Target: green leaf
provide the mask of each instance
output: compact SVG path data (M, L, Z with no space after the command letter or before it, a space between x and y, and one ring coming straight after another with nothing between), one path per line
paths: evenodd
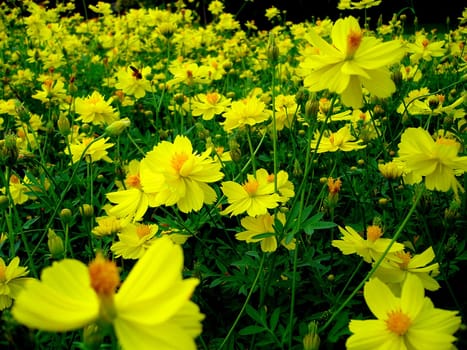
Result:
M260 333L265 331L265 328L260 326L252 325L250 326L248 326L240 330L239 333L241 335L251 335Z
M273 331L274 331L278 323L280 314L280 308L276 308L272 314L270 320L270 330Z

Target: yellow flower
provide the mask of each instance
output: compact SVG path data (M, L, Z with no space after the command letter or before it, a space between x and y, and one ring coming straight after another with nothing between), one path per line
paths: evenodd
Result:
M75 105L75 109L76 113L80 115L76 120L81 121L85 123L91 123L95 125L106 125L110 124L118 119L119 113L111 106L112 98L109 98L106 102L102 95L98 92L94 91L91 95L85 98L76 98Z
M14 174L10 176L9 187L9 191L14 204L19 204L19 205L23 204L28 201L31 197L26 193L30 192L30 190L23 182L22 184L21 180ZM6 193L5 187L4 187L0 189L0 190L3 194L7 194Z
M432 291L438 290L440 287L439 283L432 277L435 276L439 273L439 264L435 263L428 265L435 257L435 255L432 247L430 247L420 254L417 254L412 257L410 253L403 251L392 253L393 257L389 260L383 261L376 271L374 276L381 279L383 282L388 283L401 285L407 277L407 275L412 274L418 277L422 283L425 289Z
M113 146L113 143L106 143L110 138L104 138L96 139L92 137L85 137L80 141L70 144L70 152L67 147L65 150L65 154L70 154L71 151L72 159L72 163L78 162L83 155L83 159L87 162L95 162L101 160L108 162L112 162L112 159L108 157L107 149Z
M310 147L318 153L342 151L346 152L364 148L367 146L359 144L363 141L359 140L355 141L355 137L351 135L350 129L349 125L345 125L336 132L329 132L327 129L323 134L320 140L319 135L320 137L319 131L316 132L314 139L310 142Z
M273 6L267 9L266 10L265 15L268 20L271 21L276 17L279 17L280 15L280 10Z
M319 53L308 57L302 64L302 68L310 70L304 80L304 86L312 91L328 89L341 95L343 104L359 109L363 104L362 85L373 95L383 98L389 97L395 90L395 84L391 79L390 72L387 66L398 62L405 55L400 42L395 40L383 43L375 37L365 37L355 17L350 16L346 18L337 20L334 25L331 33L332 46L324 40L312 29L309 34L309 40L311 44L319 49Z
M140 259L145 253L151 244L155 240L154 237L158 230L158 226L154 224L153 225L149 225L138 223L136 224L130 223L125 225L118 235L119 241L112 243L111 250L116 257L122 257L125 259Z
M265 214L254 217L249 216L242 219L241 224L246 230L236 234L236 239L251 243L260 242L262 252L274 252L277 248L277 238L275 232L274 226L275 217L269 214ZM285 239L280 242L283 246L290 250L295 249L295 240L286 245ZM283 224L285 224L285 215L282 213L277 213L277 219Z
M395 297L388 286L375 277L365 284L364 291L364 298L370 310L377 319L373 320L350 320L349 329L353 334L347 339L346 346L347 350L410 349L416 350L437 349L451 349L456 339L453 335L459 327L461 320L456 311L451 311L435 308L430 299L424 296L424 289L419 279L409 274L403 285L400 297Z
M208 11L212 13L214 15L218 15L222 13L224 9L224 6L222 2L218 0L215 0L211 1L208 7Z
M223 175L220 171L222 165L210 157L211 148L200 154L195 153L188 137L178 135L173 142L163 141L154 147L141 162L141 182L144 193L155 193L155 198L151 206L165 205L169 206L176 205L183 212L199 211L204 204L212 204L217 196L215 192L208 184L222 179Z
M190 62L181 63L177 61L170 66L169 71L175 76L166 83L169 87L183 83L187 85L190 85L199 83L204 84L208 84L211 80L209 76L210 74L209 68L206 66L198 66L198 63Z
M388 246L391 240L386 238L380 238L382 231L375 230L373 226L369 226L367 230L367 238L366 240L350 226L345 226L345 229L339 226L338 228L342 235L342 239L332 241L332 246L333 246L341 250L344 255L356 254L362 257L366 263L370 263L379 259ZM402 244L395 242L390 249L389 252L394 252L401 251L405 248Z
M378 164L378 169L382 175L384 177L389 180L393 180L398 179L402 176L404 169L404 167L399 163L401 162L392 161L387 163L382 164Z
M383 0L360 0L356 1L346 0L340 0L337 7L338 9L343 10L365 9L380 5L382 1Z
M126 94L133 96L138 99L144 97L146 93L152 91L151 83L145 77L152 72L150 67L145 67L141 69L138 69L133 66L129 66L129 68L123 68L117 72L117 77L118 81L115 85L116 88L121 90Z
M417 63L422 59L426 61L431 61L433 57L440 57L444 55L446 50L443 47L445 41L439 41L431 42L426 36L422 34L418 34L416 37L415 43L411 43L407 44L408 52L411 53L410 58L411 63Z
M207 120L213 119L215 115L219 115L226 111L230 105L231 101L220 94L216 92L204 94L197 94L197 100L193 101L192 106L192 116L202 116L202 119Z
M259 215L263 215L267 213L267 209L272 209L277 207L280 202L285 202L294 195L293 185L288 179L288 174L282 170L278 172L277 185L278 194L274 192L274 174L270 175L265 169L257 169L255 176L248 173L246 182L242 185L232 181L223 182L221 189L230 205L221 212L222 215L238 215L247 212L248 215L253 217Z
M247 125L251 126L260 123L269 119L270 117L270 111L265 109L266 108L265 103L261 101L255 97L249 97L239 101L234 101L231 106L229 110L223 114L225 120L223 124L224 129L229 132L237 128L241 128Z
M126 177L124 181L124 185L120 186L119 190L115 192L107 193L107 199L115 205L108 209L108 214L122 219L123 223L126 223L132 221L138 221L142 219L148 208L154 199L154 194L144 192L141 184L140 167L141 163L137 160L133 160L128 164Z
M97 322L112 324L122 349L196 349L194 338L201 333L201 321L204 317L199 311L198 306L189 300L199 280L192 278L182 280L183 254L181 247L173 244L168 237L163 237L155 242L135 265L121 285L117 267L114 262L105 260L100 254L87 266L78 260L68 259L57 262L42 271L41 280L32 280L18 297L12 310L13 317L19 322L31 328L47 331L60 332L78 329Z
M119 218L115 216L102 216L96 218L97 226L96 226L92 229L92 233L95 235L100 237L105 236L111 235L121 231L122 227L122 225Z
M403 163L407 172L414 176L414 182L420 182L424 176L426 188L430 190L437 190L445 192L452 188L456 194L459 188L463 190L455 176L467 171L467 156L459 157L458 155L461 145L454 140L440 137L435 142L427 131L421 128L407 128L402 135L399 145L399 157L394 159Z
M66 91L64 87L64 83L60 80L55 81L48 79L41 85L42 89L35 94L31 96L31 97L39 100L44 103L61 103L67 98Z
M12 300L16 298L20 292L33 278L27 278L28 271L26 267L19 266L20 261L19 257L13 258L7 266L4 261L0 256L0 311L11 306Z

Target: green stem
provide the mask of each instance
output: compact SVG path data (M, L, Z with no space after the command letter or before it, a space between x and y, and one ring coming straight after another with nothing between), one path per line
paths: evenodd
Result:
M235 328L243 314L255 289L262 271L265 259L265 253L263 253L261 259L257 274L254 280L249 292L243 305L234 322L229 330L228 334L226 336L219 347L219 350L221 350L226 344L228 340L232 334Z
M247 138L250 151L250 156L253 172L253 173L256 178L256 165L255 150L254 150L251 138L251 127L249 126L247 126Z

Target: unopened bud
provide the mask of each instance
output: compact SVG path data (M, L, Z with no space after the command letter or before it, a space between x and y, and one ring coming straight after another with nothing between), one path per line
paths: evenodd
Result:
M71 222L72 218L72 212L70 209L66 208L63 208L60 213L60 217L62 221L64 224L68 224Z
M92 205L88 204L83 204L80 208L80 214L84 217L92 217L94 214L94 209Z
M115 121L111 124L105 129L106 134L110 136L118 136L122 134L131 124L131 122L129 118L124 118L119 120Z
M71 129L70 122L67 117L62 114L58 119L57 122L57 126L59 131L63 136L67 136L70 133Z
M48 239L47 243L48 245L49 251L54 259L60 259L64 251L64 244L62 238L56 234L54 230L50 229L48 231Z
M304 350L318 350L320 346L320 339L318 333L318 329L317 322L313 321L308 324L308 331L306 335L304 336L303 341Z

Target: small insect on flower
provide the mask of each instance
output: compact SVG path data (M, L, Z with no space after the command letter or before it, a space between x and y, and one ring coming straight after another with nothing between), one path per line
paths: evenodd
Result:
M140 71L136 68L135 67L130 65L130 68L133 72L132 76L139 80L142 79L142 75Z

